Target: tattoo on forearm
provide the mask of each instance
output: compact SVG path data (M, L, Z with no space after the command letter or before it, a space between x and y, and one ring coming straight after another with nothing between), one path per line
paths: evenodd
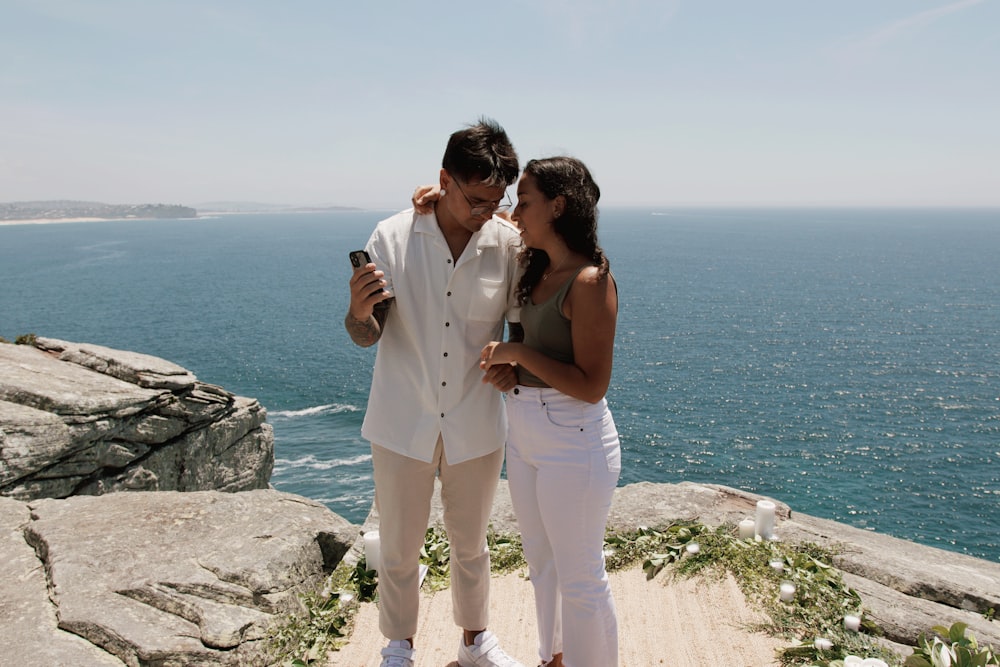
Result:
M353 342L362 347L367 347L375 344L379 340L381 333L381 329L375 318L371 316L365 321L354 318L349 311L345 318L345 327Z
M375 305L371 316L366 320L359 320L353 317L349 310L345 318L345 327L354 343L363 347L368 347L377 343L380 339L389 313L390 307L395 299L391 298Z

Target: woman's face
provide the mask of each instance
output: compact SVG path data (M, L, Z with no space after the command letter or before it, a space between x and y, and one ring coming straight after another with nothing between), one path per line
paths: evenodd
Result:
M538 188L532 175L526 173L520 178L517 191L518 202L511 217L521 231L522 240L527 247L534 248L544 247L546 240L551 238L554 233L552 223L555 219L557 200L548 199Z

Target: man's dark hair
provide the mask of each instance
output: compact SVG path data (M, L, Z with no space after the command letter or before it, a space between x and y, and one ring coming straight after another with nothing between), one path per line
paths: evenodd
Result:
M453 133L449 140L443 157L442 166L451 176L465 183L474 183L494 187L508 187L517 180L519 169L518 157L504 129L496 121L483 117L475 124Z

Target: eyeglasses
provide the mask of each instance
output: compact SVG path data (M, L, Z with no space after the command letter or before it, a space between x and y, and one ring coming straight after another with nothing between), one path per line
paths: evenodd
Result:
M494 204L493 203L487 204L477 203L470 199L461 186L457 178L451 178L467 202L470 207L470 212L471 216L476 217L486 214L501 213L510 209L512 204L506 191L503 199L498 201Z

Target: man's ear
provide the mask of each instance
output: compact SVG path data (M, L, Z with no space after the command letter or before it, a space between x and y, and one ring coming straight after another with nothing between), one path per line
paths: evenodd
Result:
M441 196L444 196L448 187L450 186L451 181L451 177L446 170L442 168L439 173L439 183L441 190Z

